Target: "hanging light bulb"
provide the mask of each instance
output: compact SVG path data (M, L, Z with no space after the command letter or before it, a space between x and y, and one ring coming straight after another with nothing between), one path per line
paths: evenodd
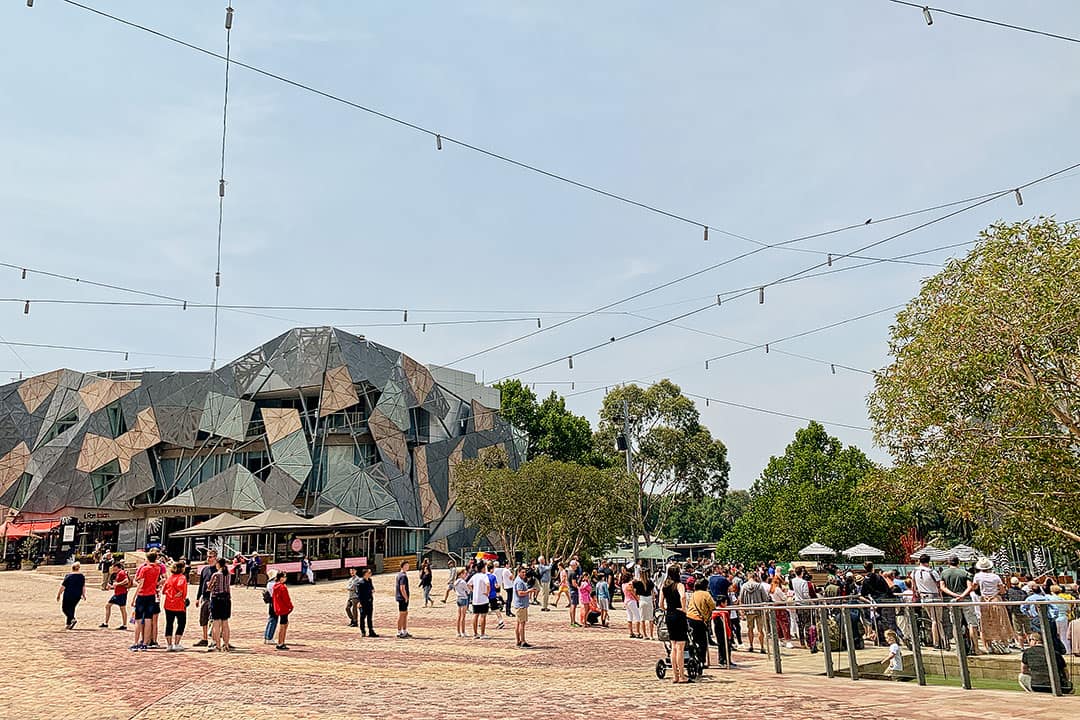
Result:
M234 12L233 8L230 6L226 8L225 27L226 30L231 30L233 22L233 14Z
M573 369L574 365L573 362L573 358L572 356L568 356L568 363L569 369Z
M721 295L719 294L717 294L717 305L720 306L721 304Z
M1016 201L1018 206L1023 206L1023 198L1019 188L1014 190L1014 192Z
M759 290L759 304L763 304L765 300L764 291L764 287L760 287Z
M223 178L219 180L219 197L224 199L225 195L225 181Z
M765 353L768 354L769 352L769 345L767 342L764 346Z
M537 328L539 329L542 327L541 322L541 318L537 318L536 320L537 324Z
M29 314L30 306L30 301L26 299L24 307L24 314Z
M827 256L827 264L830 268L831 267L833 263L833 257L831 253L830 252Z
M185 300L184 299L182 309L186 311L188 302Z
M706 403L706 407L709 407L709 399L707 396L705 399Z
M426 323L423 323L422 326L422 332L426 332Z
M830 364L832 374L835 375L836 373L836 368L835 364Z
M220 283L221 275L220 271L216 272L215 273L215 287L220 287Z
M709 239L709 230L708 226L703 226L703 240L707 242Z
M27 275L27 271L24 267L24 269L22 269L22 279L26 279Z
M408 321L408 312L406 308L404 311L403 309L403 323L407 323Z
M129 354L130 353L126 352L124 354L124 360L126 363L129 359Z
M443 149L442 144L442 140L441 135L437 134L436 133L435 139L436 137L436 148L437 150L441 150Z
M709 370L709 360L706 360L705 363L705 370Z
M574 390L575 388L575 382L572 381L571 384L571 390Z
M933 24L933 19L930 10L929 6L923 6L923 14L927 24L929 26Z
M34 0L27 0L26 4L28 8L29 7L33 7L33 4Z

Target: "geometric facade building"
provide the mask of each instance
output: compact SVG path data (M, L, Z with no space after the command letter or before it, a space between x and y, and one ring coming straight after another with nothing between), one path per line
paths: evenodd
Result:
M132 531L148 518L189 518L226 511L247 515L271 509L317 514L333 507L370 519L427 529L427 547L440 552L469 545L475 534L455 509L449 481L451 466L500 445L515 466L524 459L525 437L498 415L499 391L476 383L474 376L451 369L423 365L403 353L332 327L294 328L213 372L81 373L62 369L0 387L0 505L17 509L21 520L73 517L81 522L107 520L121 522L120 544L142 545Z

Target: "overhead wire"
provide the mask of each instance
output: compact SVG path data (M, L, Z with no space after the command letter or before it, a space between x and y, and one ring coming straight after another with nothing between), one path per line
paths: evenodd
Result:
M921 10L927 25L933 25L932 13L936 13L957 18L1045 37L1075 43L1080 43L1080 37L1067 36L1051 32L968 14L943 8L902 0L887 0L892 3Z
M972 210L1007 195L1012 195L1016 190L1025 189L1080 167L1080 163L1075 163L1069 166L1024 183L1013 188L969 204L848 252L840 254L832 260L840 260L907 235ZM502 376L500 379L522 375L568 359L572 370L574 357L590 353L602 347L610 346L616 342L631 338L714 307L722 306L719 293L717 297L717 302L704 306L634 331L623 336L612 336L610 340L592 345L575 352L562 355L552 360L534 365L521 371ZM824 267L827 263L817 263L801 270L758 285L751 290L739 291L726 302L757 293L760 302L764 303L764 292L765 288L799 279L809 279L806 274L818 268ZM870 262L863 265L877 264Z

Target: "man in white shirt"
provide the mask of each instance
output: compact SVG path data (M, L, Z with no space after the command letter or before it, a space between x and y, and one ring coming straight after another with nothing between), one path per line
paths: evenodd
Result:
M490 589L488 575L484 572L476 572L469 581L469 585L472 591L472 600L474 639L487 639L486 630L486 623L488 611L488 601Z
M937 603L942 602L941 588L941 575L929 566L930 560L929 555L924 553L919 558L919 566L912 572L913 588L913 599L926 603L932 602ZM932 638L935 646L942 649L947 649L947 640L944 633L943 622L943 608L939 606L924 608L932 621Z
M512 608L513 595L514 591L513 588L515 579L512 571L507 567L500 567L499 561L495 561L495 574L498 580L499 587L505 591L506 597L505 605L507 610L506 615L509 617L515 617Z
M806 572L802 566L796 570L796 575L791 581L792 595L796 605L807 605L813 597L810 583L805 576ZM798 626L797 630L801 648L806 648L808 641L808 629L813 623L813 616L809 609L796 608L796 615ZM816 653L816 646L812 650Z

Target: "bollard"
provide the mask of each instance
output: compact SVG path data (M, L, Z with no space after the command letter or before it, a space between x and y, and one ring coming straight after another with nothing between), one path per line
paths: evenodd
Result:
M959 670L963 688L969 690L972 688L971 683L970 671L968 665L966 643L964 635L965 631L963 625L963 616L961 608L955 607L956 603L953 603L954 607L950 608L953 622L954 639L957 646L957 654Z
M767 629L771 631L771 643L773 652L774 668L776 674L782 674L782 661L780 653L780 645L777 621L775 612L770 609L765 611L768 619L767 625Z
M824 656L826 676L832 679L835 675L833 664L831 641L828 630L828 622L829 612L827 608L821 608L819 612L819 639Z
M859 673L855 648L853 625L849 608L845 607L841 609L841 619L843 634L847 648L849 664L849 675L852 680L859 680Z
M1060 677L1056 660L1057 651L1054 645L1052 622L1049 617L1048 605L1044 601L1036 603L1046 660L1048 666L1051 689L1055 696L1062 696L1062 691Z
M914 666L917 681L920 686L926 686L925 667L923 662L920 627L918 623L918 618L915 609L909 605L904 609L908 622L910 638L912 645L912 650Z

